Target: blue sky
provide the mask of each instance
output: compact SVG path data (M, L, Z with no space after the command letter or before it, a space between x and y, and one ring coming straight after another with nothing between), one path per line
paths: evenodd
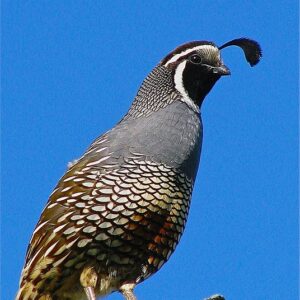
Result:
M94 138L113 126L127 110L141 82L150 70L171 50L178 45L191 40L211 40L220 45L234 38L247 36L260 42L264 56L260 64L251 69L245 61L242 51L235 47L222 50L224 62L231 68L232 76L221 79L207 97L203 106L204 138L201 161L186 230L176 251L162 270L135 289L139 299L200 299L215 293L222 293L229 300L297 299L298 241L297 217L298 177L298 1L276 1L116 1L3 1L2 36L2 89L3 93L2 112L2 265L1 300L14 299L28 242L35 225L51 191L66 169L67 162L80 156ZM120 294L114 294L107 299L121 299Z

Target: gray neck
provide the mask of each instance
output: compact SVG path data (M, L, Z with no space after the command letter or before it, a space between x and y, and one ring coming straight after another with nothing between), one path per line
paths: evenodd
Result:
M109 153L100 152L104 155L109 155L111 158L105 162L121 166L129 159L138 159L160 163L179 171L183 173L194 181L197 172L202 142L202 125L200 115L196 112L186 103L182 101L181 96L175 89L172 77L171 71L165 67L161 66L157 66L148 76L144 81L130 109L123 119L111 130L105 134L105 141L98 146L97 139L89 151L91 155L97 155L97 147L107 147Z
M174 86L173 77L172 71L164 66L158 65L150 72L143 82L129 110L125 116L124 116L123 120L133 119L138 118L142 116L146 116L165 107L171 103L175 100L180 98L180 94L176 90Z

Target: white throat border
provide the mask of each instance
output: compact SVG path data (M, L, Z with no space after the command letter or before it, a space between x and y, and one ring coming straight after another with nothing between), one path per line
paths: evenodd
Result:
M200 109L199 108L189 96L183 84L183 72L185 68L186 64L186 61L182 61L177 67L175 71L174 80L176 90L182 95L181 101L185 103L194 111L198 113L199 113Z

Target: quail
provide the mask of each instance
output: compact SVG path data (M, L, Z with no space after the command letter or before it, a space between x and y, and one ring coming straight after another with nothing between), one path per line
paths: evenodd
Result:
M253 66L258 63L262 55L258 42L245 38L238 38L219 47L211 41L193 41L180 46L163 58L144 80L129 110L117 125L96 139L82 156L70 164L68 169L60 180L50 196L37 224L28 247L16 300L78 300L83 299L94 300L115 291L120 291L126 300L136 300L133 290L135 286L159 270L169 258L175 249L183 232L187 220L193 187L198 169L202 140L202 126L200 110L202 102L214 85L222 76L230 74L230 70L223 64L220 54L220 50L229 46L238 46L243 50L247 61Z

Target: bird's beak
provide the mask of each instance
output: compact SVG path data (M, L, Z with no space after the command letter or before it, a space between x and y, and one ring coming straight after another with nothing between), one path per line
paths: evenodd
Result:
M224 65L222 65L218 67L213 67L212 70L213 73L216 74L220 75L221 76L228 75L232 74L231 73L228 67Z

